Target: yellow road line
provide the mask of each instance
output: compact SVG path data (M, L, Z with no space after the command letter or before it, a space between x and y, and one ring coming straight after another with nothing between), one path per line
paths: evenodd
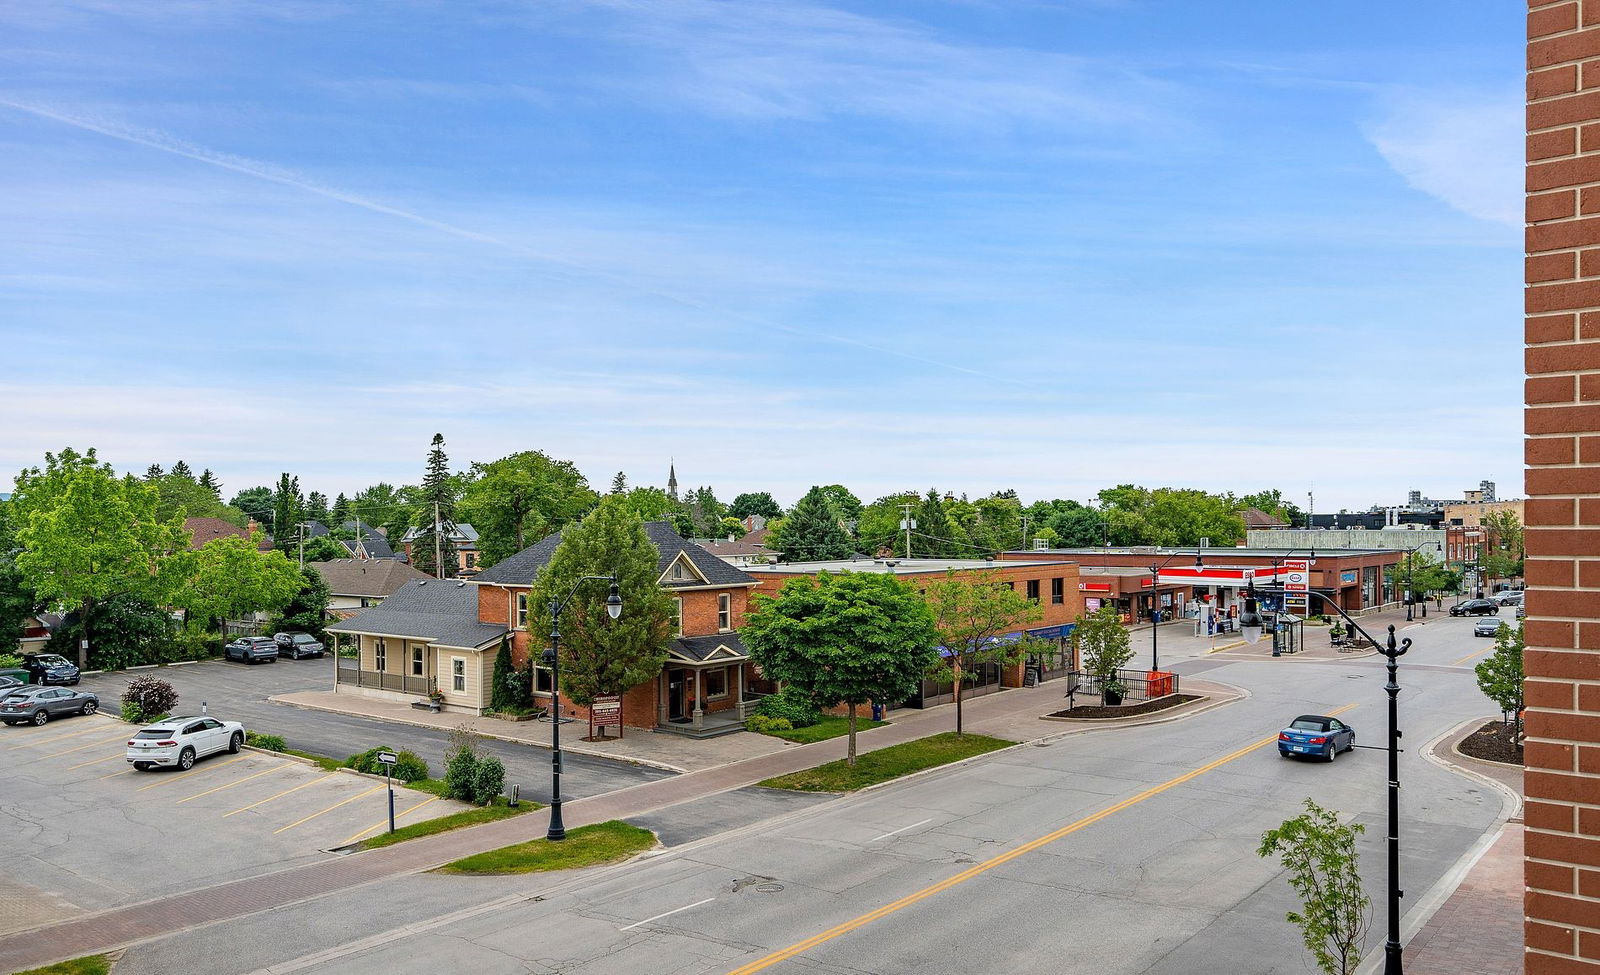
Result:
M38 758L43 759L57 757L90 748L99 747L115 741L123 741L127 740L127 735L120 735L115 737L100 740L61 751L41 756Z
M1482 650L1475 651L1453 662L1451 666L1456 666L1465 663L1473 658L1488 652L1494 648L1490 647Z
M364 797L386 787L384 786L374 786L364 792L354 795L274 831L274 835L293 828L349 803Z
M331 772L320 777L313 779L251 804L224 814L223 818L227 818L233 815L244 812L266 803L282 797L306 787L330 778L339 773Z
M185 772L175 775L164 776L155 782L136 790L140 792L166 785L209 770L213 768L219 768L243 760L249 756L242 755L205 768L197 767Z
M35 741L26 742L22 744L9 746L7 750L16 750L73 738L88 734L98 733L106 730L104 726L100 726Z
M98 780L102 780L136 771L130 767L121 771L98 777Z
M368 834L387 825L387 818L378 823L361 831L342 842L339 846L344 846L364 837ZM416 804L409 808L396 814L397 821L414 811L433 802L438 801L441 797L433 796L428 799Z
M1277 740L1276 733L1238 749L1208 764L1192 770L965 870L945 880L920 890L798 943L733 970L729 975L751 975L924 900L1100 821L1257 750ZM1327 713L1332 717L1353 709L1357 704L1350 704Z
M74 770L96 764L115 759L120 759L125 757L125 752L119 751L111 755L101 758L95 759L72 766L66 770Z
M272 773L295 764L290 762L283 763L203 792L179 800L174 804L181 804L205 796L237 786L258 777Z

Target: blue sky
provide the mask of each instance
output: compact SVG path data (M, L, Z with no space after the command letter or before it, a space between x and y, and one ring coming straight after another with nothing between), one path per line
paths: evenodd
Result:
M661 0L350 3L291 0L14 0L0 10L0 197L0 471L14 471L60 445L92 446L123 468L182 459L215 469L230 492L289 470L327 493L419 477L429 437L442 431L457 465L534 447L573 460L598 484L620 468L636 483L662 482L671 457L684 483L795 496L812 483L844 482L866 497L912 487L1084 498L1117 481L1317 495L1318 510L1402 501L1408 487L1451 498L1485 477L1520 495L1521 12L1500 0L1265 4L1243 0L951 0L908 4Z

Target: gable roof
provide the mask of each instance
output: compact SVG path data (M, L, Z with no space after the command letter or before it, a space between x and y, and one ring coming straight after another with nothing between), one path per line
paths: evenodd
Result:
M325 627L329 632L379 635L424 640L449 647L479 648L496 641L509 631L505 625L479 622L477 589L463 581L423 579L408 581L376 607L364 611L344 621Z
M1257 508L1252 507L1241 510L1239 514L1248 529L1288 528L1288 524L1280 519Z
M341 560L308 563L308 567L315 568L330 588L331 594L343 596L388 597L407 582L432 578L407 564L392 560L339 559Z
M658 552L657 575L662 576L680 555L686 558L706 581L702 584L739 586L756 584L757 580L697 545L682 539L667 521L644 522L646 535ZM561 534L557 533L484 570L474 577L475 582L509 585L529 585L536 574L548 563L561 539ZM698 579L686 585L701 585ZM672 588L670 583L663 582L663 587Z
M385 536L367 524L363 523L359 545L355 540L344 540L340 543L354 555L360 557L364 551L364 557L368 559L397 559L396 555ZM352 520L345 523L343 527L353 532L357 523Z
M669 656L688 662L699 663L726 660L731 662L748 658L748 653L737 633L729 632L714 635L676 638L667 645Z
M184 519L184 528L191 536L190 550L197 550L210 541L223 537L236 537L248 540L251 534L249 529L240 527L220 518L208 517L199 517ZM257 547L264 552L272 548L270 540L263 536Z
M760 544L741 539L732 541L724 540L710 540L696 543L712 554L722 558L741 557L775 558L781 553Z

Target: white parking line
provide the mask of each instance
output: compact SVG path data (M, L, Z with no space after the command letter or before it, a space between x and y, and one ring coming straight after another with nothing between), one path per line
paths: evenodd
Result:
M874 842L927 824L934 821L930 818L874 837L866 842Z
M717 898L712 897L654 916L619 929L619 931L625 931L633 929L710 902Z

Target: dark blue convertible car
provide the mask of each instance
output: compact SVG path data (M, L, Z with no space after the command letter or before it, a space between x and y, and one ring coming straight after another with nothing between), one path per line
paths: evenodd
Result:
M1300 755L1320 757L1330 762L1334 761L1338 752L1354 748L1355 732L1351 727L1334 718L1318 715L1301 715L1292 721L1290 725L1278 734L1278 750L1283 757L1290 757Z

